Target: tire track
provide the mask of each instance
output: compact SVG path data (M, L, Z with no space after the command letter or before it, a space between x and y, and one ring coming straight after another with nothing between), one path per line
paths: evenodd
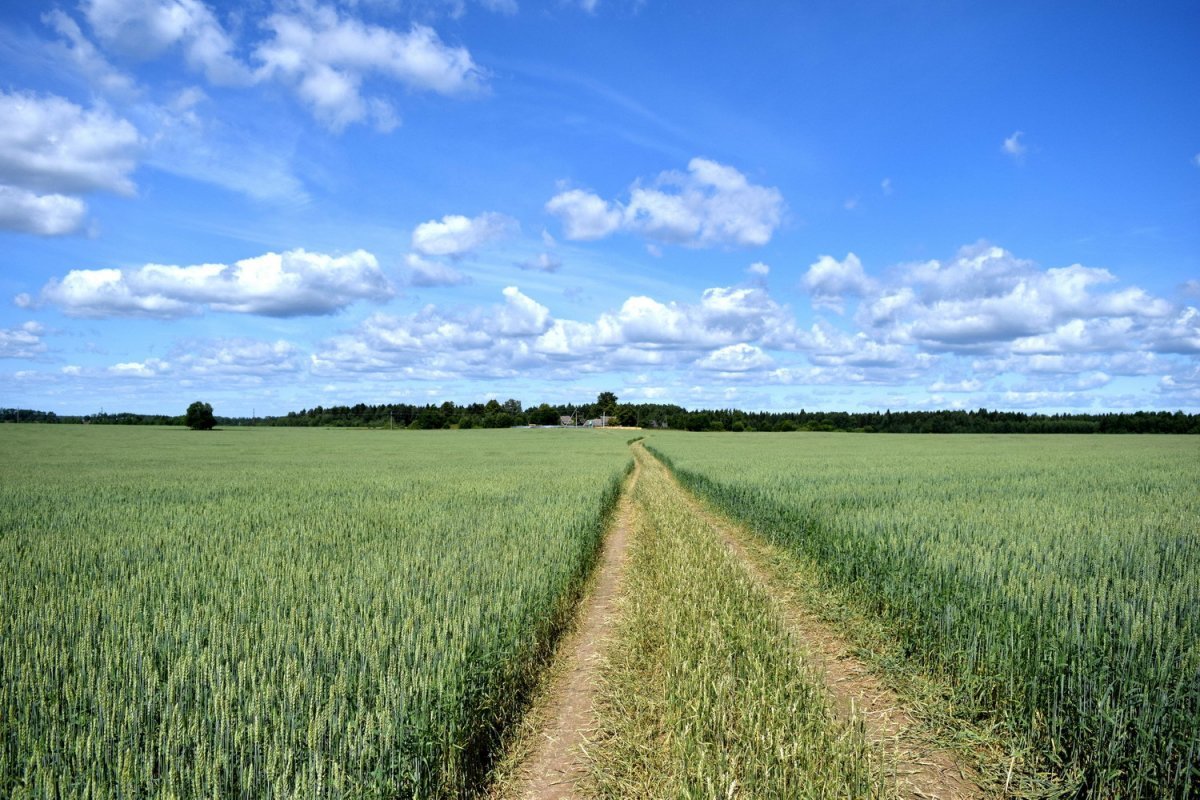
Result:
M598 686L601 655L612 630L635 508L632 497L642 469L642 458L635 458L633 470L624 487L601 551L592 588L581 604L576 626L560 648L558 658L565 660L548 691L541 715L544 721L530 756L517 768L514 788L504 795L531 800L555 800L587 796L581 784L587 777L586 747L589 735L595 728L594 703Z
M972 799L988 797L975 771L951 752L935 745L898 695L879 680L865 663L855 657L847 641L796 601L791 592L777 580L754 553L752 535L706 505L683 486L663 463L647 451L647 469L661 469L669 481L698 515L705 519L749 574L775 602L780 618L810 665L816 670L825 686L834 712L845 719L861 720L868 740L886 755L895 790L900 798Z

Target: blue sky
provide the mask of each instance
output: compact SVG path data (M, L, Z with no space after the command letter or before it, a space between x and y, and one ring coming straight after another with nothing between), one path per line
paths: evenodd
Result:
M251 0L86 0L76 3L5 3L0 27L0 404L75 413L124 410L178 413L197 398L232 416L355 402L585 401L608 389L627 400L752 409L1000 408L1046 412L1200 408L1200 4L968 2L668 3L661 0Z

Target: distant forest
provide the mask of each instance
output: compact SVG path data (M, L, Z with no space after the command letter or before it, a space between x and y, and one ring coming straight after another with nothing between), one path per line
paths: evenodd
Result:
M750 412L733 409L691 410L672 404L634 404L617 402L615 394L605 392L593 404L541 405L526 408L516 399L463 405L447 402L437 405L390 404L318 407L267 417L232 417L215 415L218 426L341 427L420 429L500 428L531 425L583 424L590 420L604 419L605 424L711 432L727 431L738 432L836 431L874 433L1025 433L1200 434L1200 414L1157 411L1092 414L1043 414L982 409L972 410L853 412L798 411L794 412ZM22 409L0 409L0 422L129 425L183 425L184 416L129 413L100 413L81 416Z

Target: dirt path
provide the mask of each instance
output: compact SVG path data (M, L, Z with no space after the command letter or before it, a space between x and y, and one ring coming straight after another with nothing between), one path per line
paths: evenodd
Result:
M705 518L754 579L774 598L785 625L812 665L821 675L834 709L845 718L861 717L869 741L882 747L894 764L888 769L901 798L982 798L987 796L975 774L952 753L932 743L898 696L871 673L865 664L853 656L849 644L832 629L799 604L788 590L770 573L754 550L752 539L746 532L711 510L680 485L667 468L652 456L646 462L646 469L660 469L699 515Z
M634 510L632 495L642 468L642 458L636 458L633 471L626 483L604 543L592 589L581 603L581 612L576 627L561 646L558 657L566 662L557 672L541 714L544 724L530 755L517 770L517 777L512 788L504 795L529 800L549 800L580 797L579 785L587 773L584 751L589 733L594 727L593 705L598 684L601 652L613 626L615 603L624 569L625 558Z

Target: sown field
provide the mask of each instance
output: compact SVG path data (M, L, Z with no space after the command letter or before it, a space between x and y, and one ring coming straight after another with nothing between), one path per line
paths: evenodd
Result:
M523 711L523 699L594 558L603 521L631 459L623 437L596 433L539 431L401 433L312 430L232 430L201 433L172 429L0 425L0 797L433 797L466 795L478 788L508 726Z
M900 668L936 675L953 688L944 704L960 717L984 727L998 726L1010 740L1017 772L1047 772L1055 777L1047 790L1080 797L1200 797L1200 448L1185 437L858 436L831 434L704 436L659 433L648 438L649 447L666 457L682 483L761 535L814 563L828 586L855 599L867 613L886 619Z

